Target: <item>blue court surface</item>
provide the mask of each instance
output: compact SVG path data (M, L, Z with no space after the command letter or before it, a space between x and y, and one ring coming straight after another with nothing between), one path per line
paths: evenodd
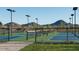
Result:
M67 40L67 32L59 32L56 36L52 37L50 37L50 40ZM69 32L68 33L68 40L79 40L79 37L78 39L79 34L78 33L76 37L73 33Z
M53 40L58 40L56 41L61 40L63 40L61 41L66 40L67 40L67 32L59 32L58 34L53 37L52 36L48 39ZM26 37L27 33L15 33L15 35L11 36L9 36L10 40L15 40L21 38L25 38L26 40ZM68 33L68 40L72 40L73 41L74 40L79 41L79 38L77 36L79 36L79 34L77 34L77 35L76 37L73 33L69 32ZM29 32L28 35L29 39L31 37L33 37L35 36L35 32ZM0 40L7 40L8 38L8 36L0 36ZM38 37L40 34L41 36L41 32L37 32Z
M27 33L15 33L15 35L11 36L7 36L3 35L3 37L1 34L0 39L1 40L7 40L9 38L11 40L15 40L19 38L25 38L27 34ZM35 34L35 32L28 32L28 38L29 37L33 37ZM42 32L37 32L38 35L42 34L40 33Z

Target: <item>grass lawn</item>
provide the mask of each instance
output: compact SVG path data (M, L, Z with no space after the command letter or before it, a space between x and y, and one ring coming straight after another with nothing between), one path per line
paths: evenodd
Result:
M20 51L79 51L79 44L34 44L27 46L21 49Z

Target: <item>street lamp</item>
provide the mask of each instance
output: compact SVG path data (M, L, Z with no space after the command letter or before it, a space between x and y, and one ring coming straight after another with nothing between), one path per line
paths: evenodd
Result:
M70 23L69 21L70 25L72 22L71 18L69 18Z
M38 18L34 18L36 19L37 27L38 29Z
M11 13L11 20L10 31L12 37L12 13L17 11L10 9L5 9Z
M71 14L72 20L72 33L74 33L74 29L73 18L74 14Z
M72 25L73 23L73 18L74 14L71 14L72 20Z
M32 17L29 15L25 15L27 18L27 29L29 26L29 17ZM26 35L26 40L28 40L28 29Z
M27 27L29 27L29 17L32 17L29 15L25 15L27 18Z
M69 20L70 26L68 23L67 25L67 44L69 41L68 39L69 35L68 37L69 33L68 33L71 29L71 19L70 17Z
M76 37L76 9L77 11L78 7L73 7L74 13L74 23L75 35Z
M73 18L69 18L70 28L71 31L72 19Z

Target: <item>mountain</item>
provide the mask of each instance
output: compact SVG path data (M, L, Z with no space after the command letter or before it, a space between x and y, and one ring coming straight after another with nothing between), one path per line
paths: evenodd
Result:
M56 21L56 22L51 24L52 26L56 26L67 25L67 23L66 22L62 20L60 20Z
M29 25L29 27L37 27L37 24L40 28L41 25L34 22L33 22L26 24L22 24L23 28L24 27Z
M21 25L17 23L13 22L9 22L9 23L4 24L4 26L8 26L9 24L9 27L12 23L12 27L18 27L16 28L21 27Z

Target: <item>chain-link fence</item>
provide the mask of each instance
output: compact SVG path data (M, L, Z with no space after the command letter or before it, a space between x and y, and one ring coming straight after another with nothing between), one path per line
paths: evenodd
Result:
M35 37L35 42L44 43L79 43L79 28L74 28L74 30L71 26L71 28L66 27L64 28L58 27L60 28L56 27L58 28L39 28L35 29L35 34L36 32ZM76 31L76 32L75 33L75 31Z
M64 27L49 28L38 28L26 30L27 29L22 30L21 28L15 29L17 28L12 28L12 33L9 25L7 28L0 28L0 41L29 41L37 43L79 43L79 28L78 27L73 29L72 27L70 28L66 27L62 28Z

